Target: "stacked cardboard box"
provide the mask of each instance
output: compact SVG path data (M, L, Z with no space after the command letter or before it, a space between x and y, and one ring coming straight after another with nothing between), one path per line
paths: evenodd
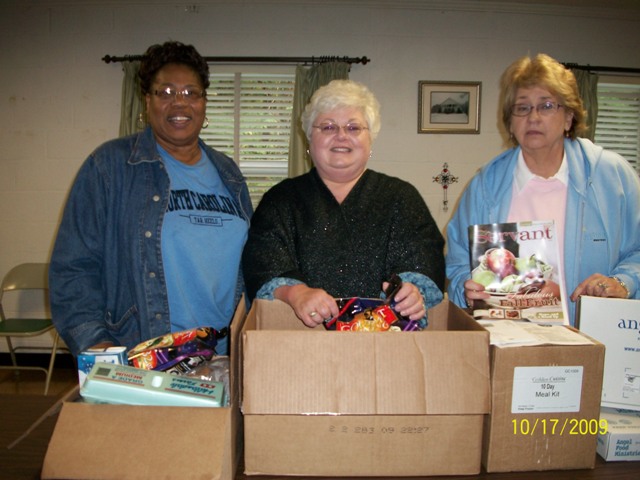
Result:
M492 400L491 415L486 418L483 463L488 472L498 472L593 468L595 464L596 441L599 430L600 400L604 361L604 346L591 338L588 345L543 345L500 348L491 346L491 380Z
M237 374L239 367L237 347L231 350L230 406L222 408L113 405L65 402L58 418L45 458L42 474L42 479L126 479L137 480L142 478L185 479L212 478L230 480L234 478L239 457L241 438L241 418L238 405L238 389ZM231 324L231 345L235 347L247 310L242 300Z
M597 450L599 455L607 461L636 461L640 460L640 412L631 410L602 407L600 416L601 428L599 433Z
M640 300L583 296L579 303L579 327L581 331L603 343L606 348L601 406L606 407L640 411Z
M483 418L489 411L489 334L469 316L453 304L444 302L429 311L430 330L419 332L339 332L307 328L297 319L289 306L280 301L258 301L253 304L242 333L243 377L243 409L245 430L245 473L252 474L359 476L398 476L472 474L480 472Z

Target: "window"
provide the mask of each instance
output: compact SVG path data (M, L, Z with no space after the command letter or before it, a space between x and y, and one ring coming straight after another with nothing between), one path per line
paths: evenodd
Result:
M640 175L640 79L619 79L615 77L602 77L598 83L598 115L595 136L595 142L605 148L617 152L630 162Z
M295 77L294 73L265 73L224 72L211 74L206 113L209 120L209 128L201 130L201 138L209 145L234 159L247 179L253 205L256 206L264 193L272 186L287 177L289 144Z

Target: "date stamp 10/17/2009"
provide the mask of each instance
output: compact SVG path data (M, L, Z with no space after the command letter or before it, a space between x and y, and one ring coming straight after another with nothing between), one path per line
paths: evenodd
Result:
M536 435L555 435L559 436L566 435L593 435L606 434L608 430L608 424L606 419L548 418L540 418L530 419L524 418L522 419L512 419L513 433L515 435L531 436Z

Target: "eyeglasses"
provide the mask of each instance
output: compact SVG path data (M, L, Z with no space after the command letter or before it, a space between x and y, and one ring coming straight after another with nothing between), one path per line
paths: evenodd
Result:
M521 117L528 116L534 109L542 116L549 116L555 113L559 108L564 107L563 105L556 102L548 101L539 104L535 106L528 104L516 104L512 105L510 110L512 115Z
M205 97L206 93L205 91L197 88L186 88L182 90L178 90L172 87L167 87L162 89L153 91L154 95L155 95L162 101L167 101L176 99L179 94L185 101L190 102L195 102L204 97Z
M325 136L333 136L338 134L341 129L344 130L345 134L351 137L356 137L360 135L363 130L368 130L369 128L361 125L357 123L350 123L340 127L337 123L327 122L319 125L313 125L313 128L319 129L320 133Z

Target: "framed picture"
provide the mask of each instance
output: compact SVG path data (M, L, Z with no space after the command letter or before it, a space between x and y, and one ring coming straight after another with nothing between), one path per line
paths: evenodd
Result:
M481 82L424 81L419 81L418 126L418 133L441 133L476 134L480 133L480 114Z

